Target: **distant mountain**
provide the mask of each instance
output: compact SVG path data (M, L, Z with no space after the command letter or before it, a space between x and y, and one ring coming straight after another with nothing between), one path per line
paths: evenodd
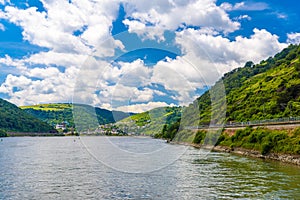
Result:
M8 102L0 98L0 134L6 132L6 131L11 132L36 132L45 133L49 132L54 129L51 126L27 113L15 105Z
M66 122L69 124L69 127L73 127L78 126L81 128L92 128L97 126L100 124L105 124L114 123L127 117L131 114L118 111L110 111L108 110L81 104L56 103L54 104L42 104L30 106L21 106L21 109L32 115L53 126L59 123ZM74 115L76 120L74 123Z

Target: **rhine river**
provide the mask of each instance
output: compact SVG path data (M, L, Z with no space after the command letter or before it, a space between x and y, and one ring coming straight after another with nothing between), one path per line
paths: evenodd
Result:
M277 199L300 199L300 167L273 162L237 156L227 153L211 152L180 145L168 144L161 140L139 137L18 137L14 138L3 138L0 142L0 199L164 199L179 199Z

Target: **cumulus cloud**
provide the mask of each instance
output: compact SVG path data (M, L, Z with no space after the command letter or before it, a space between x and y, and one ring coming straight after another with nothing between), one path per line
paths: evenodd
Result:
M129 28L129 32L134 32L144 37L151 39L156 37L162 41L164 38L162 30L170 30L174 31L183 25L191 25L210 28L214 30L226 33L232 32L240 28L240 23L231 20L226 12L221 7L217 7L214 0L194 1L162 1L149 3L143 2L142 6L140 1L134 0L127 2L125 9L130 19L125 19L124 22Z
M49 51L47 52L42 52L34 54L19 61L23 61L25 63L37 64L44 65L51 65L62 66L67 68L70 67L75 66L78 68L80 68L88 58L88 55L82 54L76 54L65 52L67 53L60 53L53 51Z
M143 61L139 59L136 60L130 63L124 62L119 62L120 67L121 65L120 72L122 75L123 76L119 78L118 83L127 86L135 87L138 86L145 86L150 84L150 79L152 71L149 67L145 66Z
M12 77L8 75L1 85L1 92L7 93L11 96L10 101L19 105L26 104L37 103L43 101L51 102L56 101L60 102L69 100L73 94L74 85L79 78L77 76L88 59L90 54L92 54L104 57L114 55L115 48L124 49L123 44L119 41L113 39L110 33L112 21L118 16L119 2L115 1L104 1L98 2L86 0L67 2L69 1L51 1L45 0L41 2L46 11L40 12L36 7L30 7L22 9L9 5L0 10L0 18L6 20L19 26L22 30L23 39L32 44L50 49L46 52L39 52L20 59L15 59L8 56L0 58L1 66L11 66L16 68L21 76L13 76L13 79L20 80L31 80L29 85L25 87L18 87L12 86L17 82L12 82ZM61 72L58 68L63 69Z
M288 35L287 33L288 40L287 38L287 43L295 44L299 44L300 42L300 33L289 33Z
M74 100L77 102L83 102L89 104L97 104L97 106L106 106L115 102L121 102L126 103L130 101L133 102L146 102L152 100L154 92L148 88L143 87L150 84L151 69L145 66L142 60L138 59L130 63L122 62L112 64L102 60L98 60L91 56L85 63L81 69L80 69L76 83L74 94Z
M43 1L43 5L47 12L38 12L36 7L30 7L26 9L21 9L11 6L6 6L4 12L1 13L0 16L21 27L23 30L22 34L24 39L35 45L48 48L56 52L63 53L71 53L88 54L92 52L90 51L97 48L106 40L111 39L110 30L112 22L117 16L117 12L119 8L119 3L115 1L104 1L100 3L86 0L83 1L73 1L72 3L68 3L68 1ZM110 46L106 51L108 56L112 55ZM73 34L77 31L83 31L79 36ZM117 42L114 46L118 46Z
M181 47L185 55L182 57L193 63L202 72L204 77L211 77L212 79L207 81L212 84L221 74L234 68L242 66L247 61L252 60L253 62L257 62L270 56L281 50L288 45L284 43L280 43L277 36L263 29L261 30L255 28L252 35L248 38L247 37L237 36L234 41L230 41L230 40L221 36L214 36L205 34L201 34L198 30L188 29L177 33L176 41Z
M195 92L197 88L201 88L207 85L203 81L201 72L187 60L185 60L179 56L175 60L168 59L165 61L161 61L156 64L153 69L153 75L151 78L151 82L163 85L165 88L167 90L175 92L179 94L172 98L175 98L179 101L181 105L186 104L192 101L195 97Z
M247 1L249 2L241 2L234 4L234 5L227 2L222 3L220 6L222 8L227 11L241 10L252 11L261 11L265 10L269 8L268 4L267 4L263 2L253 2Z
M11 98L10 97L10 101L18 105L36 104L40 103L55 102L71 102L72 100L74 86L76 78L78 73L78 69L74 67L67 68L63 73L56 68L52 67L44 68L37 68L28 69L24 71L24 75L15 75L9 74L4 81L0 86L0 92L8 94Z
M139 113L147 111L154 108L161 107L172 106L176 106L173 104L168 104L164 102L150 102L146 103L138 104L122 106L116 109L124 112Z
M253 35L249 37L238 36L233 40L229 40L226 35L239 29L241 25L238 21L252 19L247 14L231 19L227 12L233 10L263 10L268 8L268 4L260 3L239 2L233 5L228 3L217 6L215 0L178 0L164 1L158 0L148 1L134 0L112 1L107 0L99 1L86 0L62 1L42 0L45 11L39 11L34 7L20 9L9 4L0 10L0 18L21 27L23 39L34 45L47 48L46 51L36 53L18 59L7 56L0 58L0 67L10 66L17 70L19 74L9 74L0 86L0 92L10 95L10 101L19 105L47 102L66 102L72 99L76 102L91 104L105 108L134 112L145 111L155 107L168 106L163 100L170 93L169 99L174 99L182 105L189 103L197 97L197 90L213 84L224 73L241 66L248 60L257 62L270 56L284 48L286 44L279 43L277 36L263 29L254 29ZM122 2L126 13L123 23L127 26L130 33L135 33L142 39L148 39L155 40L159 44L166 39L164 34L167 30L175 33L174 45L179 47L183 54L173 59L167 58L149 67L140 58L130 62L110 62L108 58L115 55L117 49L125 52L126 48L121 40L114 39L111 34L113 21L117 18L120 2ZM299 41L299 33L288 34L290 44ZM163 86L161 88L152 88L155 84ZM0 25L0 30L6 31L4 27ZM162 100L154 100L158 95ZM2 0L0 3L8 2Z

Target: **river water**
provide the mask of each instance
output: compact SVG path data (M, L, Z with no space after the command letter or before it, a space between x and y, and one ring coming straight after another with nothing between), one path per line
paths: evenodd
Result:
M300 167L273 162L237 156L231 154L215 152L210 152L180 145L167 144L163 141L149 138L127 137L35 137L19 137L14 138L3 138L0 142L0 199L181 199L300 199Z

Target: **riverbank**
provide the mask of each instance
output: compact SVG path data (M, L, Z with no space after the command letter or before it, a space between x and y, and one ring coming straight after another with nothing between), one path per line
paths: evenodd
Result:
M7 136L5 137L27 137L25 136L34 137L44 137L48 136L46 137L51 136L66 136L62 133L44 133L28 132L7 132Z
M269 153L266 155L262 155L259 151L251 149L242 148L238 147L239 148L232 148L232 147L217 145L219 146L204 146L200 144L191 143L185 142L177 142L171 141L170 144L177 144L181 145L190 146L199 149L205 149L213 151L220 152L230 153L243 156L268 160L278 161L279 162L291 164L300 166L300 155L287 154L279 153Z
M180 142L177 144L189 145L198 148L203 148L211 150L230 153L257 158L271 160L279 161L284 163L288 163L300 166L300 127L295 127L291 128L291 127L286 128L282 127L279 129L271 129L264 127L259 127L255 128L251 127L247 127L243 129L223 129L221 136L218 132L203 130L198 130L194 136L193 141L189 142ZM206 144L212 144L209 146L203 146L204 142Z
M259 151L251 149L239 148L232 148L224 146L215 146L212 150L214 151L231 153L244 156L250 157L263 159L270 160L278 161L284 163L292 164L300 166L300 155L285 154L279 153L269 153L265 155L262 155Z

